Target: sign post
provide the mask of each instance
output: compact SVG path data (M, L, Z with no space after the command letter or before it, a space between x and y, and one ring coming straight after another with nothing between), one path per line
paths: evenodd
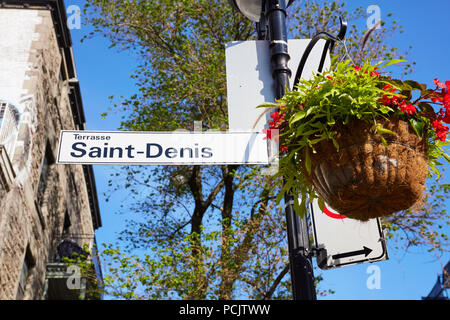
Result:
M309 255L309 243L308 228L305 217L301 218L295 213L293 206L293 195L289 194L285 196L285 210L287 222L287 231L292 288L294 300L316 300L316 295L313 270L311 258ZM275 99L279 99L284 96L286 88L289 88L289 80L291 72L287 65L290 58L288 51L287 32L286 23L286 1L282 0L269 0L267 4L267 15L269 39L269 44L271 56L272 75L275 81Z
M285 17L286 15L285 0L276 1L272 0L268 2L267 15L263 12L261 18L268 21L269 25L268 31L269 41L262 39L255 41L239 41L227 43L226 50L227 92L229 123L230 130L262 130L271 116L268 112L265 117L261 117L263 110L255 107L265 102L271 102L282 97L286 88L293 89L292 83L290 83L291 69L296 71L300 64L302 56L307 49L310 42L310 39L297 39L287 40ZM289 197L285 199L285 207L288 230L287 235L289 247L292 287L293 295L295 300L315 300L316 296L314 284L314 279L309 244L308 227L305 219L300 219L293 209L293 198ZM324 61L321 60L325 46L325 40L319 40L320 44L311 49L311 58L307 60L303 66L302 78L307 79L317 72L321 64L330 65L330 59L327 54Z

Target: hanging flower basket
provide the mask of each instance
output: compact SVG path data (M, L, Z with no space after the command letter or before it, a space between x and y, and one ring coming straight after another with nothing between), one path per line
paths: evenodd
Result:
M346 217L362 220L388 215L410 207L422 198L424 187L428 172L426 139L417 136L408 123L397 118L379 121L383 127L397 134L382 141L381 136L373 129L373 125L360 120L350 121L346 126L340 125L337 129L336 141L342 147L337 150L331 141L325 140L315 146L316 153L311 154L311 169L309 173L303 165L302 170L308 182L312 184L317 194L330 206L339 212L345 213Z
M379 70L400 61L372 65L368 60L363 66L354 66L348 61L338 63L333 71L317 75L308 81L302 80L294 90L289 92L275 105L263 105L280 108L273 115L268 127L280 130L279 140L281 153L279 175L285 180L282 195L289 192L296 196L294 206L301 215L306 212L307 199L319 198L319 205L323 207L325 202L331 207L347 217L364 221L372 218L386 216L411 207L423 197L426 179L432 174L439 176L439 158L450 160L444 149L449 129L443 123L450 123L450 80L445 85L435 78L436 89L430 89L414 81L400 81L381 74ZM442 106L436 113L432 104ZM273 136L267 129L268 137Z

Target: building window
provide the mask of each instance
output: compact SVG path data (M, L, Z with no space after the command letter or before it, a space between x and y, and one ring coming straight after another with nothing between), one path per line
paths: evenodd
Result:
M38 185L37 192L37 196L38 206L42 206L44 202L44 196L48 185L50 174L51 165L54 163L54 160L50 150L51 150L47 142L47 145L44 158L41 169L41 173Z
M61 52L62 56L61 66L60 68L59 79L60 81L64 81L68 79L68 72L67 72L65 56L64 52Z
M34 265L34 263L28 246L27 248L20 275L19 282L18 290L16 296L16 300L23 300L26 290L27 281L29 277L30 272Z
M70 229L71 225L70 216L68 210L66 210L64 218L64 222L63 227L62 237L64 237L70 234Z
M7 152L11 159L13 158L14 154L13 155L16 140L18 133L20 114L16 107L9 103L0 101L0 144L4 145Z

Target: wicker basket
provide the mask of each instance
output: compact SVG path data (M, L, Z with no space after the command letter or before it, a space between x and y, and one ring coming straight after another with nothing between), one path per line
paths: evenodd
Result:
M311 174L307 174L307 178L313 185L316 191L329 206L347 217L364 221L377 217L386 216L402 210L408 209L422 197L428 172L428 167L426 157L426 140L417 136L407 122L395 118L388 120L379 121L382 127L397 133L397 135L383 135L388 144L387 148L383 143L380 136L374 132L373 125L359 120L352 121L345 126L338 126L336 139L340 147L338 152L331 141L323 141L315 146L317 153L311 154ZM305 168L301 168L305 174Z

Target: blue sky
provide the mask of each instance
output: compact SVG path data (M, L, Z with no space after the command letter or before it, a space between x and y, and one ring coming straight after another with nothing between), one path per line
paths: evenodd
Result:
M332 289L337 292L323 299L418 299L427 294L436 281L437 274L441 272L441 263L445 265L450 257L448 253L437 260L429 253L425 254L423 250L417 249L410 253L397 250L388 242L389 260L376 263L380 271L380 289L368 289L366 282L370 275L367 271L370 264L363 264L324 271L316 271L323 276L324 280L321 284L321 289ZM432 1L410 0L382 1L348 0L349 9L359 6L366 8L370 5L379 5L382 20L388 13L393 13L395 18L404 29L404 33L390 39L395 46L407 50L409 46L413 46L407 58L410 61L416 61L415 71L410 77L427 84L432 85L433 78L438 78L442 81L450 80L450 44L445 37L449 29L450 21L447 16L450 11L450 0ZM111 104L108 97L112 95L117 97L131 95L137 91L133 81L129 76L133 71L136 64L135 58L126 52L119 52L115 49L108 49L108 41L99 36L81 43L80 38L91 30L84 26L79 30L72 29L73 44L78 76L80 81L87 123L87 130L116 130L120 120L120 114L108 116L106 120L101 119L100 114L107 111ZM119 204L126 199L126 195L117 194L111 202L105 203L103 194L107 189L107 182L114 167L110 166L94 166L103 225L97 232L97 243L114 242L117 232L122 230L127 214L116 214ZM66 6L73 4L79 5L84 1L66 0ZM447 176L446 181L450 181Z

